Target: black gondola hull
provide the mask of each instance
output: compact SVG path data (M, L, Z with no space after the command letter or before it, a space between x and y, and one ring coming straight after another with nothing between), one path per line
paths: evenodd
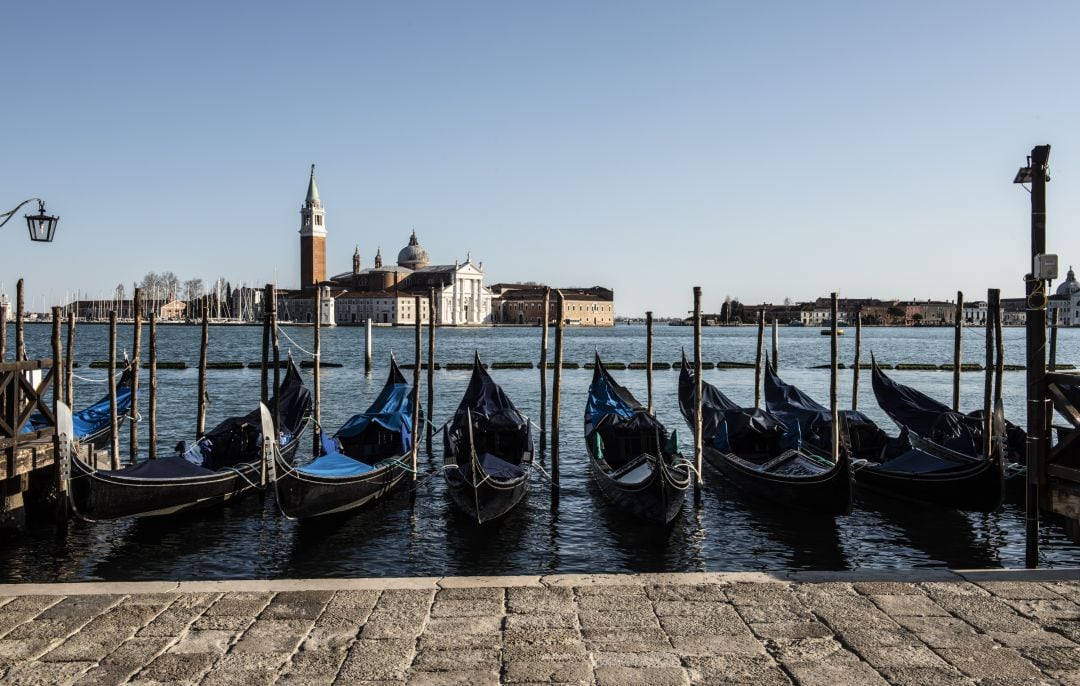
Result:
M666 468L661 461L654 461L651 475L645 480L630 486L613 479L610 474L601 467L590 449L590 470L601 492L612 504L642 520L653 523L665 525L670 524L678 515L683 505L684 495L690 484L689 471L681 468L671 469Z
M353 477L319 477L298 472L276 456L276 468L275 493L279 510L289 519L300 519L341 513L362 507L383 496L400 486L408 472L402 465L389 464Z
M855 480L861 495L871 500L877 497L884 497L925 502L943 506L978 512L992 512L1000 508L1003 500L1003 490L1001 466L996 460L977 460L968 467L932 474L909 474L886 471L877 466L867 465L855 471Z
M523 477L510 481L494 480L488 476L478 487L464 477L460 469L449 468L446 472L446 481L449 493L454 503L478 523L483 523L497 519L509 513L520 502L527 492L529 486L528 473Z
M705 445L703 449L703 458L740 489L759 499L769 501L782 507L833 516L850 514L852 508L854 484L849 460L843 454L838 464L816 476L792 476L755 469L754 465Z

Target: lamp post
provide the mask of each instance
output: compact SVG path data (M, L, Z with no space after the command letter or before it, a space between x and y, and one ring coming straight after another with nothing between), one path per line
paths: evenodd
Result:
M4 226L14 215L20 209L29 203L36 201L38 205L38 214L34 215L28 214L24 216L26 220L30 239L36 242L52 242L59 217L45 214L45 202L39 198L30 198L17 205L13 210L0 215L0 227Z
M1048 448L1045 354L1046 334L1047 278L1054 278L1042 266L1046 245L1046 183L1049 179L1048 171L1049 145L1040 145L1033 148L1025 166L1020 168L1014 180L1015 184L1031 184L1031 272L1025 277L1026 291L1027 395L1028 412L1027 416L1026 535L1025 563L1028 568L1037 567L1039 554L1039 524L1041 489L1045 484L1045 460Z

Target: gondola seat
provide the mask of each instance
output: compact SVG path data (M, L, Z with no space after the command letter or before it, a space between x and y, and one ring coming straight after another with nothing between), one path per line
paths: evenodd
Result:
M521 477L525 474L525 470L519 466L506 461L490 453L483 453L478 456L478 460L484 471L490 476L500 479L516 479Z
M652 459L648 454L643 454L638 457L617 470L614 471L610 474L612 479L626 485L631 485L644 482L652 475L653 471Z

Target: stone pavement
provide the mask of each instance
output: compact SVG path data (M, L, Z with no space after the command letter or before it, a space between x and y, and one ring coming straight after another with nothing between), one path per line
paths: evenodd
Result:
M1080 570L952 572L945 571L758 574L579 575L508 577L209 582L108 583L0 586L0 683L7 684L496 684L500 683L671 684L1080 684Z

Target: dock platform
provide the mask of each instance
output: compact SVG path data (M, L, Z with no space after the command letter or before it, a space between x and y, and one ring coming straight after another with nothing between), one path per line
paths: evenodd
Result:
M1080 684L1080 569L1061 570L952 572L945 570L783 574L743 573L191 582L96 583L0 586L0 681L6 684L469 684L534 683L597 684L983 684Z

